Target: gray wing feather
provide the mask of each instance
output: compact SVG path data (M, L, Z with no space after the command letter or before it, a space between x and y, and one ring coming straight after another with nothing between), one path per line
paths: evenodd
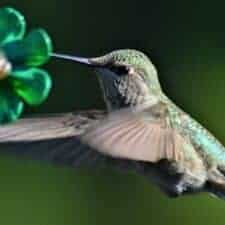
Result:
M7 125L0 127L0 153L8 155L11 154L21 157L48 161L73 166L79 166L83 163L92 165L93 163L106 160L104 156L91 148L87 145L81 142L80 135L85 132L87 128L98 121L105 116L105 113L100 111L89 111L87 112L82 112L56 115L52 116L44 116L36 118L32 118L22 119L13 124Z

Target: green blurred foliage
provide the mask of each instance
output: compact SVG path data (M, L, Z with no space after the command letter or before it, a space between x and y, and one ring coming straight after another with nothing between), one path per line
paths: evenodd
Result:
M64 0L33 1L21 0L1 0L0 6L11 5L24 13L29 24L29 28L40 26L48 30L54 41L56 51L84 56L97 56L117 48L136 48L148 54L158 69L160 80L165 91L177 104L196 118L225 143L224 99L225 95L225 51L224 10L225 4L218 1L202 1L186 0L180 1L146 0L140 1L116 0L112 1ZM93 170L61 168L35 162L19 161L9 158L0 158L1 167L0 174L1 179L0 192L0 224L6 225L116 225L183 224L187 225L196 224L224 224L225 216L224 212L225 202L204 194L171 200L166 197L155 187L143 178L132 174L122 174L111 169L99 170ZM26 113L28 114L70 111L78 109L103 108L104 105L96 78L90 70L79 65L56 60L52 60L46 67L53 74L54 86L50 97L46 103Z

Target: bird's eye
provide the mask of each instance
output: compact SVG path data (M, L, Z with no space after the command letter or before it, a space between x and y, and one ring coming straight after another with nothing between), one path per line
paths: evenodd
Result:
M123 66L119 65L121 66L112 66L111 65L110 70L120 76L127 75L129 72L129 68L127 66Z

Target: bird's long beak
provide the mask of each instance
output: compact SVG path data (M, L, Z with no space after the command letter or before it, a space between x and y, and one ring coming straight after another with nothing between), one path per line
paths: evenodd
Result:
M94 67L102 67L103 65L99 62L93 58L94 59L92 59L81 57L74 56L62 54L53 53L52 52L51 57L53 57L61 59L73 61L78 63L83 64Z

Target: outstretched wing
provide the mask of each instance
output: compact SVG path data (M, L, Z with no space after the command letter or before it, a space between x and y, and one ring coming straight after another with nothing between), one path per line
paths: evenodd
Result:
M158 103L141 112L133 111L130 109L120 110L114 113L109 114L108 116L94 126L90 127L82 136L82 141L103 154L116 158L140 161L149 162L157 162L163 159L166 159L174 161L181 161L188 157L196 157L196 152L193 146L187 138L181 136L179 132L174 128L172 127L168 113L167 106L162 103Z
M111 157L113 158L131 161L157 162L163 159L175 160L176 161L183 160L187 154L191 157L197 155L192 145L173 128L168 121L168 113L165 105L159 103L141 112L132 111L131 109L123 109L106 115L105 113L93 111L89 112L66 114L40 118L23 119L13 124L0 127L0 152L17 154L39 159L52 161L69 165L76 166L82 162L91 163Z
M94 163L95 161L104 160L103 156L97 152L92 150L89 146L81 142L80 135L90 126L105 116L105 112L97 111L89 111L87 112L82 112L63 114L44 116L36 118L30 118L22 119L12 124L3 126L0 127L0 153L5 154L12 154L18 156L23 156L28 158L51 161L54 162L74 166L78 166L83 162L90 164Z

